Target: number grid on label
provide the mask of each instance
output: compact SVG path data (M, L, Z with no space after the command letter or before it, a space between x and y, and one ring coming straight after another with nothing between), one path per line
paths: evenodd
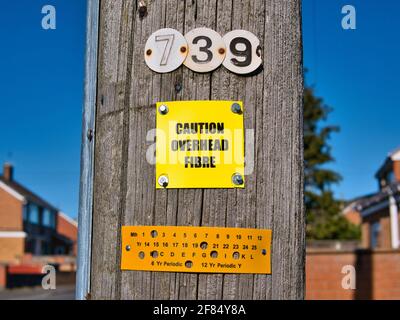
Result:
M248 229L238 228L198 227L170 226L123 226L122 231L122 249L121 270L128 270L157 271L170 272L219 273L257 274L271 274L271 240L272 234L271 230Z

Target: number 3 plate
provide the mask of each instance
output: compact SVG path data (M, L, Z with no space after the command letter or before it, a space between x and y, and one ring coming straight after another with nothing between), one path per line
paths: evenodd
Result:
M233 30L225 35L223 39L226 45L227 49L226 57L223 63L223 66L232 72L238 74L248 74L253 72L259 68L262 63L260 41L253 33L245 30Z
M188 32L185 36L187 41L189 50L188 55L184 63L185 66L196 72L209 72L214 70L220 66L224 60L226 51L224 42L221 36L213 30L208 28L198 28Z
M170 72L180 67L186 58L187 56L187 42L181 33L174 29L168 28L160 29L153 33L146 42L144 55L145 61L149 68L156 72L163 73Z

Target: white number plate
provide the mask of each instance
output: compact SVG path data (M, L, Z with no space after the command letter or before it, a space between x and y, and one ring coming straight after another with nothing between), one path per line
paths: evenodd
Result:
M260 41L253 33L245 30L235 30L226 34L223 38L227 48L227 52L226 57L223 63L224 67L234 73L241 74L248 74L253 72L259 68L262 63Z
M213 30L208 28L198 28L188 32L185 36L189 48L187 57L184 63L185 66L196 72L209 72L214 70L220 66L224 61L226 49L225 44L221 36Z
M170 72L180 67L186 58L187 54L187 42L181 33L174 29L168 28L164 28L153 33L146 42L144 55L145 61L149 68L156 72L163 73Z
M188 32L185 37L175 29L165 28L157 31L152 34L146 42L144 55L146 63L151 70L160 73L167 73L175 70L183 64L193 71L203 73L212 71L218 68L221 64L230 71L234 73L243 75L252 73L258 69L262 63L262 53L259 39L251 32L244 30L235 30L228 33L223 37L213 30L206 28L197 28Z

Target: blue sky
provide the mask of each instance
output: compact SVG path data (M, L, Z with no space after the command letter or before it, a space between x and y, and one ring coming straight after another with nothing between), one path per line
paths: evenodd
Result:
M2 1L0 13L0 36L1 42L0 59L1 115L0 138L0 163L11 161L15 166L15 176L18 181L73 217L77 217L80 161L80 144L83 90L85 27L86 3L82 0L48 0L44 1L30 0ZM47 4L55 5L57 12L57 30L45 30L41 28L42 7Z
M334 108L327 123L340 125L341 132L333 135L331 140L332 150L336 162L329 165L344 177L340 185L334 187L337 196L347 199L376 191L377 185L374 175L390 151L400 146L399 120L400 116L400 83L399 79L400 69L400 43L399 39L400 21L398 17L400 10L400 2L395 0L349 0L345 1L333 0L303 0L304 63L309 70L307 81L315 86L317 94L325 99L325 103ZM356 7L357 19L357 30L343 30L341 26L341 8L348 3Z
M0 14L0 34L2 41L0 53L1 121L0 163L11 161L16 167L16 179L73 217L77 217L79 184L81 119L82 112L86 0L17 0L4 2ZM316 93L334 108L327 123L339 125L342 130L330 140L336 162L328 165L343 175L344 180L334 188L337 195L347 199L374 191L378 187L373 176L389 151L400 146L400 135L398 131L400 115L400 93L398 76L400 72L400 44L398 33L400 29L400 2L396 0L303 0L304 62L308 69L307 82L315 87ZM346 4L354 4L357 14L357 29L346 31L341 28L341 8ZM44 31L41 27L41 8L47 4L54 5L57 10L57 29Z

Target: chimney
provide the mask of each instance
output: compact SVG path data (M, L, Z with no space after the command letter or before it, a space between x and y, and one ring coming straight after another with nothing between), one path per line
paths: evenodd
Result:
M13 173L14 169L12 164L8 163L5 163L3 167L3 179L10 182L13 180Z

